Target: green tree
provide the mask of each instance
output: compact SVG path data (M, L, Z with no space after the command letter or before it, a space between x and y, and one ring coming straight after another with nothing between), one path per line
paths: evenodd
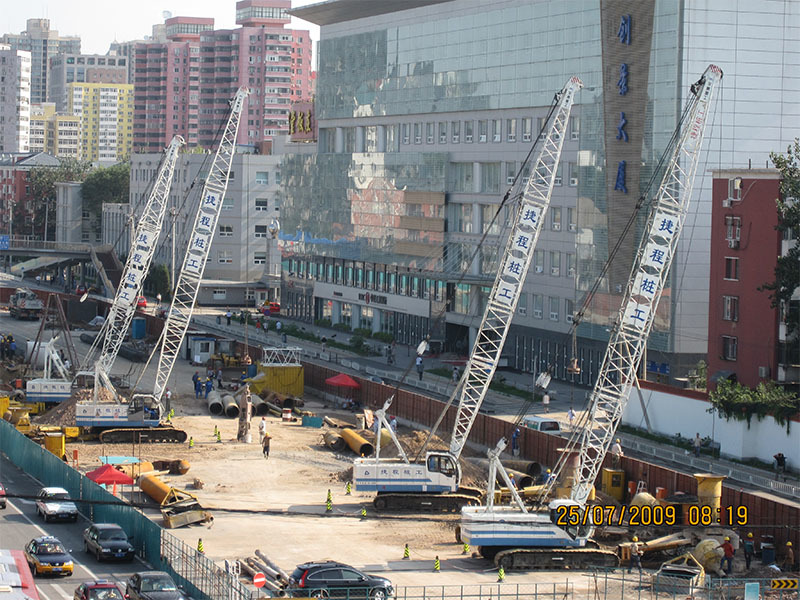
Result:
M103 203L125 203L129 201L130 164L126 162L104 168L102 167L95 169L87 175L82 184L81 190L86 210L97 217L101 215Z
M796 139L787 149L786 154L771 153L770 157L774 165L780 172L780 196L777 200L778 220L777 229L782 232L792 231L800 232L800 159L800 140ZM763 285L759 290L768 290L772 306L781 310L787 329L787 335L792 335L800 330L800 312L796 303L792 303L791 299L795 291L800 285L800 244L795 243L788 251L786 255L778 258L774 273L775 277L773 281Z
M714 409L725 419L746 420L749 428L753 416L760 420L769 415L773 416L779 423L788 425L791 418L798 413L798 399L790 392L778 386L773 382L760 382L754 390L735 382L725 379L719 382L716 388L709 393L709 399Z
M55 234L56 182L82 182L91 166L88 162L79 161L75 159L66 158L61 160L60 165L56 167L38 166L30 170L28 179L33 200L31 211L33 215L33 233L41 235L44 240L54 240Z
M144 288L148 290L154 295L161 293L163 302L171 298L171 287L169 270L165 264L152 264L144 283Z

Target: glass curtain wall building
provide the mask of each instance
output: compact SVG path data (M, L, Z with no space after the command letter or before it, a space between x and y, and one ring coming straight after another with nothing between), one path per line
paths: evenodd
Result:
M316 153L287 147L283 165L284 304L291 315L393 333L398 341L416 343L427 332L447 350L466 352L470 346L495 274L505 212L497 208L518 174L523 183L527 176L523 166L557 92L573 74L586 84L576 101L547 219L504 351L510 366L535 373L549 365L562 380L573 348L568 332L588 290L600 279L600 286L577 331L582 383L593 382L627 281L646 214L636 215L636 202L659 173L659 161L679 121L688 90L712 61L727 71L749 61L745 54L719 56L712 46L720 28L729 35L740 31L737 10L720 1L709 0L701 12L676 0L634 1L499 0L489 3L473 0L363 3L356 0L331 0L291 11L298 16L321 26L315 115L318 134ZM682 244L656 325L647 357L664 377L679 375L705 354L708 288L708 207L702 175L698 175L689 238ZM711 131L708 160L742 160L746 154L766 158L765 144L725 141ZM748 9L768 14L775 27L793 10L784 3L760 2L770 6ZM606 273L602 267L631 219L634 223ZM783 28L770 37L790 43L794 30ZM721 112L734 112L737 106L723 97ZM777 134L773 147L780 149L790 130ZM748 72L752 84L762 75ZM791 91L780 81L771 86Z

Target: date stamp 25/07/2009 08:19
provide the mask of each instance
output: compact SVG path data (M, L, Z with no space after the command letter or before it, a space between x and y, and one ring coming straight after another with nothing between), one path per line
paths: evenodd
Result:
M590 525L605 526L625 524L636 527L643 526L700 526L704 527L720 525L729 526L746 526L748 522L748 510L746 506L728 506L718 507L693 505L685 506L672 505L614 506L600 505L588 506L583 509L575 505L560 505L554 509L556 525L565 527Z

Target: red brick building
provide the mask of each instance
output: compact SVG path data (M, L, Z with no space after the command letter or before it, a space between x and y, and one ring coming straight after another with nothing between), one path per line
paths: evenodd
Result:
M783 234L775 229L778 221L776 201L779 195L779 172L773 169L714 170L713 175L708 350L708 373L712 381L722 377L733 377L743 385L753 387L761 381L778 379L780 347L779 328L779 311L771 306L768 292L757 289L773 280L777 257L781 254Z

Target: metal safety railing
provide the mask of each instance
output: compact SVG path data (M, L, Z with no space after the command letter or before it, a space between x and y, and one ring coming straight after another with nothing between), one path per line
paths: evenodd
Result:
M560 583L526 583L520 584L504 583L469 585L415 586L399 587L395 593L395 600L569 600L573 599L574 585L567 581Z

